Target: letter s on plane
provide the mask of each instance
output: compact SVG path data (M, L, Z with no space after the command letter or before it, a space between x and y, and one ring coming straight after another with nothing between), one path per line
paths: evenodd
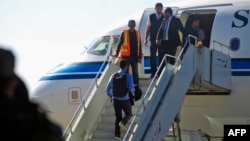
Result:
M236 24L234 20L232 23L232 28L241 28L247 25L249 20L248 21L247 15L250 16L249 15L250 10L238 10L240 11L236 11L234 15L235 18L243 22L241 23L243 24L237 23ZM246 15L242 15L245 13L248 14Z

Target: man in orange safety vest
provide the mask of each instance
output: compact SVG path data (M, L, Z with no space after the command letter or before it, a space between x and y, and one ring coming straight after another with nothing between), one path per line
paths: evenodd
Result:
M139 85L138 65L138 62L141 63L142 53L141 43L141 39L140 32L137 30L135 30L136 23L135 20L130 20L129 19L128 24L129 29L123 30L122 34L121 34L119 42L117 47L116 54L115 56L124 59L128 62L132 69L133 81L135 85Z

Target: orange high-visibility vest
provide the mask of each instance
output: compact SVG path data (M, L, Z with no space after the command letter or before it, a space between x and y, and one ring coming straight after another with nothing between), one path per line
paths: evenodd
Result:
M120 49L119 56L130 56L130 45L129 30L124 30L123 33L123 44L122 44ZM136 30L135 29L137 41L137 54L139 58L141 56L140 51L140 41L141 43L140 32Z

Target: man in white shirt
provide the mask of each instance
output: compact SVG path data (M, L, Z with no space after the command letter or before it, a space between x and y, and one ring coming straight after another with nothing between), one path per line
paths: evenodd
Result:
M159 49L158 51L159 46L155 43L156 37L158 30L159 29L163 19L164 18L163 13L163 7L162 3L156 3L155 8L155 13L150 14L148 18L147 25L146 34L144 42L145 46L148 46L148 38L150 35L150 39L149 40L151 44L150 47L150 58L151 74L150 78L154 77L155 74L157 69L157 60L156 58L157 54L157 50L159 55Z

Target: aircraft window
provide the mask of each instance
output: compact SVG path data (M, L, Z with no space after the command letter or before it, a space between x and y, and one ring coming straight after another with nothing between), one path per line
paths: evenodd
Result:
M68 100L70 104L80 104L82 100L81 93L81 89L77 87L73 87L69 88L69 94L68 98L70 98Z
M118 44L120 37L120 35L114 35L113 38L114 36L113 41L114 39L113 43L115 44Z
M87 53L100 56L106 55L107 52L110 39L110 36L103 36L97 39L93 42L91 43L87 52Z
M230 45L231 50L235 51L239 49L240 45L240 40L237 38L233 38L232 40L231 38Z
M117 47L120 37L120 35L113 35L113 42L111 48L112 48L111 53L111 55L115 55L116 53Z
M72 99L78 99L78 91L72 91Z

